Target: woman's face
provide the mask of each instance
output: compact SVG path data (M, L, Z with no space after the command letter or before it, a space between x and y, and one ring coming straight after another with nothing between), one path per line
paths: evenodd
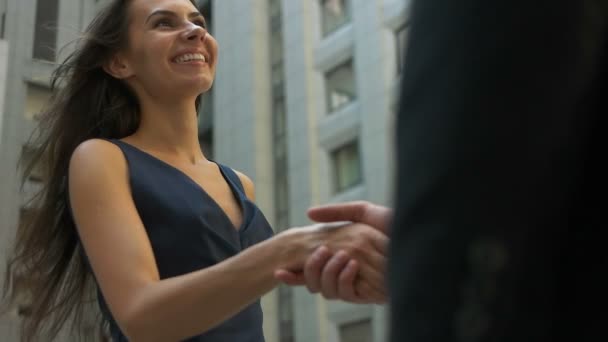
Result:
M189 0L132 0L130 7L129 42L127 50L122 53L123 60L129 71L126 80L137 90L144 91L153 97L164 96L196 96L210 89L214 79L218 53L218 46L216 41L207 31L205 19Z

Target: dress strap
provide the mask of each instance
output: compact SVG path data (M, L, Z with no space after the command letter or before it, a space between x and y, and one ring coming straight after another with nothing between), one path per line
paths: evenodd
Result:
M245 195L245 192L244 187L240 179L234 170L229 167L225 166L221 164L217 163L221 170L231 182L233 182L241 192Z

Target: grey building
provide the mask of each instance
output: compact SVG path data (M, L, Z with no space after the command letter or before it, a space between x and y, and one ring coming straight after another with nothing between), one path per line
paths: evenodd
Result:
M403 46L407 32L406 17L409 0L207 0L198 2L211 23L211 31L221 46L216 82L211 92L206 95L200 118L200 138L205 152L216 160L248 174L256 185L257 202L277 231L310 223L304 214L309 206L322 203L359 199L388 204L391 198L392 126ZM38 113L50 95L48 80L55 61L61 60L63 52L56 50L74 39L107 0L0 0L0 136L0 278L4 275L5 257L21 215L26 215L25 198L40 183L36 176L26 182L25 191L21 191L16 166L19 155L29 153L26 143ZM299 288L281 287L263 298L267 342L356 342L383 341L385 334L385 307L358 306L326 301ZM10 342L17 341L18 306L0 318L0 340Z
M306 209L316 204L361 199L388 204L392 195L392 129L407 29L406 21L409 0L214 0L212 4L214 21L213 32L220 44L220 62L214 92L214 149L217 159L249 174L256 183L259 201L265 213L271 218L276 230L308 224ZM385 337L385 308L329 302L302 289L279 288L275 299L279 319L275 328L279 341L360 342L383 341Z
M35 124L36 117L50 96L49 79L56 60L60 60L67 50L61 51L59 49L75 39L96 12L97 0L4 0L0 2L1 30L5 43L0 46L0 99L1 109L0 122L0 203L0 278L4 279L6 262L5 258L12 243L15 231L22 215L26 215L28 211L25 205L25 200L38 185L40 180L35 175L26 182L23 192L20 188L20 178L17 171L17 162L22 152L27 159L28 153L27 140ZM18 322L24 309L17 305L8 312L0 316L0 340L10 342L17 341Z

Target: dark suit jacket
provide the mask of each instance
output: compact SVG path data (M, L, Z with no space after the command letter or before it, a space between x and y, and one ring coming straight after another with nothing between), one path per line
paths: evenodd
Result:
M599 133L606 130L605 121L608 97L608 10L607 1L577 0L424 0L414 1L398 123L396 215L392 230L389 275L391 299L391 342L510 341L592 341L608 341L606 284L608 242L599 236L608 228L605 181L607 152Z

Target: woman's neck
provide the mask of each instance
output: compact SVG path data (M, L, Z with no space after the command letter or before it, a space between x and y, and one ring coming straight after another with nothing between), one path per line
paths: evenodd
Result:
M170 153L183 160L193 164L206 160L200 146L198 134L198 120L194 100L177 103L160 103L157 101L147 101L141 104L141 121L138 129L132 138L144 146L151 149L164 153Z

